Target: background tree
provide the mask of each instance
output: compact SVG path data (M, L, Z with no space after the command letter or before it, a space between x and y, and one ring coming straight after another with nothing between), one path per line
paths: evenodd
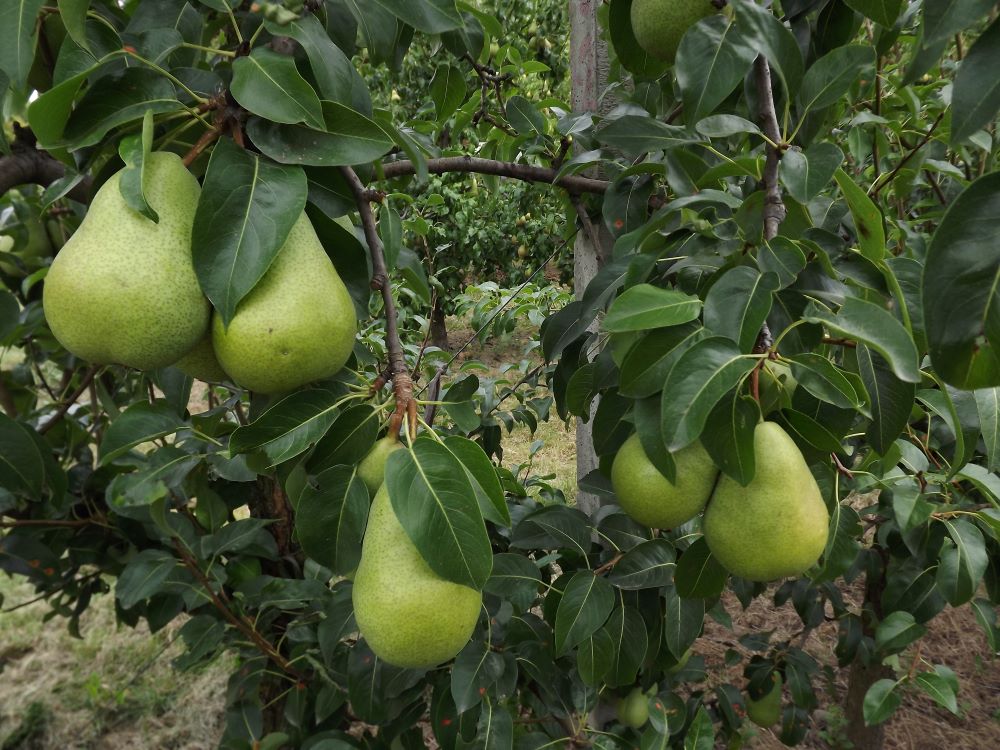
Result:
M947 607L972 607L992 651L997 652L1000 372L993 312L1000 261L991 227L1000 189L994 170L996 23L992 3L734 2L687 28L672 64L643 53L633 34L631 0L613 0L599 10L613 48L611 85L622 103L605 116L571 113L545 83L546 43L523 49L532 6L505 27L511 9L433 0L301 3L5 1L0 7L0 62L5 118L0 189L5 204L0 333L5 360L0 374L0 567L28 579L74 627L94 596L113 588L120 622L161 628L184 612L182 668L194 668L226 649L239 657L228 694L225 748L421 747L430 733L441 747L712 747L716 739L738 747L752 732L746 714L766 724L780 703L780 737L790 745L807 737L823 671L804 638L829 618L838 622L837 665L851 674L844 708L856 747L879 747L882 724L911 690L957 713L959 687L950 668L920 658L926 624ZM127 166L122 198L148 217L143 171L151 150L174 150L203 184L193 236L200 285L238 303L268 268L286 238L267 228L305 209L360 312L362 334L347 367L335 377L284 395L264 396L223 382L203 389L173 366L149 372L82 363L53 339L39 300L50 257L78 224L95 189ZM433 273L466 267L467 239L441 259L435 239L454 236L435 196L472 174L549 186L574 209L563 239L603 227L615 240L611 257L578 299L547 319L540 336L547 363L501 393L423 351L411 308L431 308ZM699 517L671 531L645 528L620 511L608 480L614 455L634 431L660 473L675 477L674 455L699 439L725 477L745 486L768 457L754 455L754 427L762 416L784 427L808 462L830 514L829 543L815 568L772 587L731 576L708 551ZM388 462L387 491L410 541L437 576L484 590L483 610L469 644L444 668L402 669L378 660L354 622L351 592L371 497L357 467L379 436L404 430L405 448ZM519 392L542 379L560 416L592 419L600 467L583 484L608 502L592 513L535 495L497 465L505 418L532 423L548 411ZM710 675L691 649L709 618L727 625L726 590L744 607L763 595L799 614L803 631L787 641L756 632L732 646L728 672ZM530 38L554 40L562 13L546 5ZM551 236L560 225L546 206L535 228ZM486 209L509 189L492 183ZM608 709L625 696L630 708L619 717ZM441 525L466 529L447 543Z

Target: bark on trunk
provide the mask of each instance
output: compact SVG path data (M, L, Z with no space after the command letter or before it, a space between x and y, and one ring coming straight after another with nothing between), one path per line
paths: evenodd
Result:
M866 726L863 716L863 705L865 696L869 688L880 679L894 677L891 669L879 663L868 665L857 659L851 666L845 706L845 715L848 721L847 736L855 750L882 750L885 738L885 724Z
M442 305L440 299L435 299L434 305L431 312L430 329L431 342L434 346L446 351L449 350L449 344L445 313Z

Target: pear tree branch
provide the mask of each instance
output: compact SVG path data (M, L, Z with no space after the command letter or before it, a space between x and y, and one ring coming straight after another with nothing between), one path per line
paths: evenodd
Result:
M415 431L417 421L412 379L407 368L397 325L397 313L384 255L384 248L378 233L375 218L370 205L370 193L352 168L345 166L340 168L341 173L354 195L367 243L369 247L373 269L372 288L381 291L386 319L386 339L389 362L388 369L391 375L396 402L396 410L390 425L390 435L396 435L405 420L411 431Z
M0 197L16 186L31 184L46 186L65 176L65 166L46 152L38 149L34 135L30 129L15 125L15 138L9 155L0 157ZM66 195L72 199L84 203L89 202L91 180L87 176Z

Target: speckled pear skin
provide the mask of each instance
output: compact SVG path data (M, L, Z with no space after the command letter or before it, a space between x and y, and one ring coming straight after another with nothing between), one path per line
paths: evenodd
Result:
M815 564L825 549L828 535L829 515L818 486L797 446L780 426L772 422L762 422L755 428L754 441L756 472L754 478L746 488L723 474L704 514L703 531L707 544L718 562L735 575L754 581L764 582L800 575Z
M391 453L403 447L397 438L386 436L376 442L374 446L358 465L357 473L359 477L367 487L370 495L374 495L384 483L386 462Z
M650 55L666 62L673 62L682 38L687 29L700 19L718 12L718 8L709 0L634 0L631 7L631 21L634 34L640 46Z
M353 604L359 630L377 656L396 667L423 668L438 665L455 657L471 637L482 606L482 592L440 578L431 570L409 538L393 511L387 488L383 485L376 495L371 508L360 562L353 584Z
M638 434L634 434L621 446L612 466L612 484L622 509L633 519L646 526L663 529L673 529L691 519L703 510L713 489L718 470L699 441L673 454L676 467L676 485L664 477L645 454Z
M222 367L235 383L251 391L266 394L282 393L335 374L343 367L352 352L358 323L353 303L346 288L322 246L308 217L303 213L296 222L271 266L257 285L240 303L227 329L219 313L215 313L212 327L215 352Z
M120 172L109 179L99 190L78 230L58 253L44 282L43 303L46 319L55 337L73 354L97 364L120 364L147 371L173 364L193 348L208 330L210 307L199 286L192 262L191 232L200 192L199 184L175 153L157 152L150 155L144 182L147 201L160 217L158 225L127 206L119 190Z
M183 373L197 380L212 383L226 382L229 378L217 360L212 342L211 332L209 331L188 354L173 365Z

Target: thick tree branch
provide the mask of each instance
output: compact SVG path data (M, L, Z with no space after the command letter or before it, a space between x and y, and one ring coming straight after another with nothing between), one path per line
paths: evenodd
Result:
M367 190L354 170L346 166L339 169L353 192L370 252L373 269L372 288L381 290L386 320L386 339L389 361L389 370L392 375L396 404L396 412L390 427L390 434L395 435L405 418L412 432L416 430L416 403L413 398L413 382L407 367L397 325L397 313L385 261L383 244L378 234L375 218L372 211Z
M65 176L65 166L47 153L37 149L34 136L27 128L15 127L15 139L11 146L11 153L0 158L0 197L16 186L31 184L46 186ZM71 199L86 203L90 200L91 179L87 176L66 195Z
M523 181L554 184L567 190L572 193L593 193L602 195L609 189L609 183L602 180L573 175L565 176L556 181L557 170L549 168L466 156L435 158L427 160L428 172L436 174L457 172L475 173L505 177ZM417 168L409 159L384 163L382 167L385 178L391 178L415 174Z
M787 213L783 202L778 172L781 156L780 146L782 138L774 101L769 63L762 54L755 60L754 71L757 91L760 123L765 134L770 141L766 146L766 159L763 178L765 189L764 226L764 240L769 241L778 235L780 225Z

